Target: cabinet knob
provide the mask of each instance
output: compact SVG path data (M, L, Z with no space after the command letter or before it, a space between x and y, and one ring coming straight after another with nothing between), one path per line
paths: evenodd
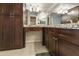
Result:
M58 38L54 37L53 36L53 40L58 40Z
M14 17L14 13L10 13L10 17Z

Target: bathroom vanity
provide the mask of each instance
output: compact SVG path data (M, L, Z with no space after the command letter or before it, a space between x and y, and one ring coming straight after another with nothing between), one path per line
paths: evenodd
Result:
M69 29L61 28L57 28L47 27L46 29L46 26L43 30L43 34L44 36L43 40L43 44L46 46L49 51L51 55L55 55L60 56L58 55L62 56L60 55L67 56L79 56L79 29Z

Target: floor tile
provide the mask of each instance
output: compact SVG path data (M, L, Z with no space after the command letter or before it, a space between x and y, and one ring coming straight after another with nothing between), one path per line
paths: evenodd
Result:
M47 50L45 46L42 46L42 43L36 43L32 42L34 43L26 43L26 47L21 49L11 50L4 51L0 51L0 56L34 56L38 53L47 52Z

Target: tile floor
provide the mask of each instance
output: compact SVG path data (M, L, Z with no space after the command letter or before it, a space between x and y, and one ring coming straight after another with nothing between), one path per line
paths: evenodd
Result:
M45 46L42 45L42 43L35 43L35 53L39 53L48 52L48 51Z
M48 52L45 46L43 46L41 42L42 42L42 32L41 31L39 32L40 31L35 32L37 31L33 31L31 32L27 32L26 35L26 47L21 49L11 50L4 51L0 51L0 56L34 56L38 53ZM36 43L35 44L35 42L36 42Z
M32 43L26 43L26 47L21 49L12 50L4 51L0 51L0 56L34 56L38 53L47 52L47 50L45 46L42 46L42 43L38 42L40 43L37 42L37 43L32 42L34 43L30 42Z

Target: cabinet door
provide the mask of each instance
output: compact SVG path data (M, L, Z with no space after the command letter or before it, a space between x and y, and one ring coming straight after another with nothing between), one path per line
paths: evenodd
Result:
M2 21L3 20L2 28L3 26L2 37L3 35L2 40L3 44L2 47L3 45L3 50L12 49L14 49L15 45L15 19L14 19L11 17L7 15L2 15L3 17Z
M22 20L22 16L2 16L5 17L1 20L3 20L2 29L3 29L2 32L2 42L1 40L2 44L0 42L0 45L2 45L2 48L0 50L2 49L3 50L13 49L25 47L24 46L23 42L24 44L23 39L23 31Z
M22 24L23 20L22 22L23 17L21 16L17 16L13 15L15 16L10 16L10 29L9 27L10 33L10 41L11 39L10 43L11 42L10 46L13 48L20 48L24 47L23 32L23 22Z
M43 28L43 45L46 45L46 30L45 32L46 28Z
M51 53L55 55L58 55L58 48L59 50L58 43L58 39L56 38L51 38L50 41L49 45L50 44Z
M43 42L42 40L43 45L46 45L46 41L47 43L46 39L47 35L47 31L46 28L43 28L42 33L43 31Z
M2 21L3 17L4 16L0 15L0 49L1 51L3 47L1 46L3 45L2 38Z
M23 22L22 24L23 20L22 21L23 17L21 16L15 16L15 44L16 48L19 48L24 47L24 43L23 36Z
M62 39L59 43L60 47L59 45L60 49L59 47L60 55L69 56L79 56L79 46L67 41L63 40Z
M11 26L10 28L10 18L11 17L2 15L3 17L2 21L3 20L2 28L3 26L2 35L3 36L2 39L3 44L2 45L4 50L7 49L11 48L10 47L10 39L11 37L10 32L11 34L10 30ZM14 38L13 36L12 39Z
M52 32L49 28L48 35L48 49L51 55L58 55L58 48L59 50L58 45L58 37L55 37L56 33L55 35L55 32Z
M48 40L48 33L46 33L45 36L45 44L47 48L49 47L48 42L49 38Z
M12 4L13 6L13 13L16 15L23 15L23 4L21 3L14 3Z
M21 3L4 3L0 4L0 13L7 15L22 15L23 13L23 4Z
M59 41L58 37L56 37L55 42L55 55L57 55L58 57L59 53Z
M1 11L0 10L1 14L5 15L9 15L10 13L13 9L10 3L1 3L0 5L1 9L0 7Z
M55 55L55 40L50 37L49 38L49 42L48 40L49 44L48 42L49 46L48 49L51 55Z
M6 3L4 4L0 4L0 8L1 6L0 11L1 9L0 14L0 50L6 50L11 49L20 48L24 47L24 44L23 40L24 42L23 37L23 26L22 21L23 23L23 19L22 15L18 15L12 14L10 13L14 11L13 7L15 4L11 4L7 3L9 4ZM16 7L17 7L18 4L16 4ZM15 12L16 14L18 13L16 12ZM19 7L20 9L20 6Z
M3 7L1 2L0 4L0 13L1 15L3 11Z

